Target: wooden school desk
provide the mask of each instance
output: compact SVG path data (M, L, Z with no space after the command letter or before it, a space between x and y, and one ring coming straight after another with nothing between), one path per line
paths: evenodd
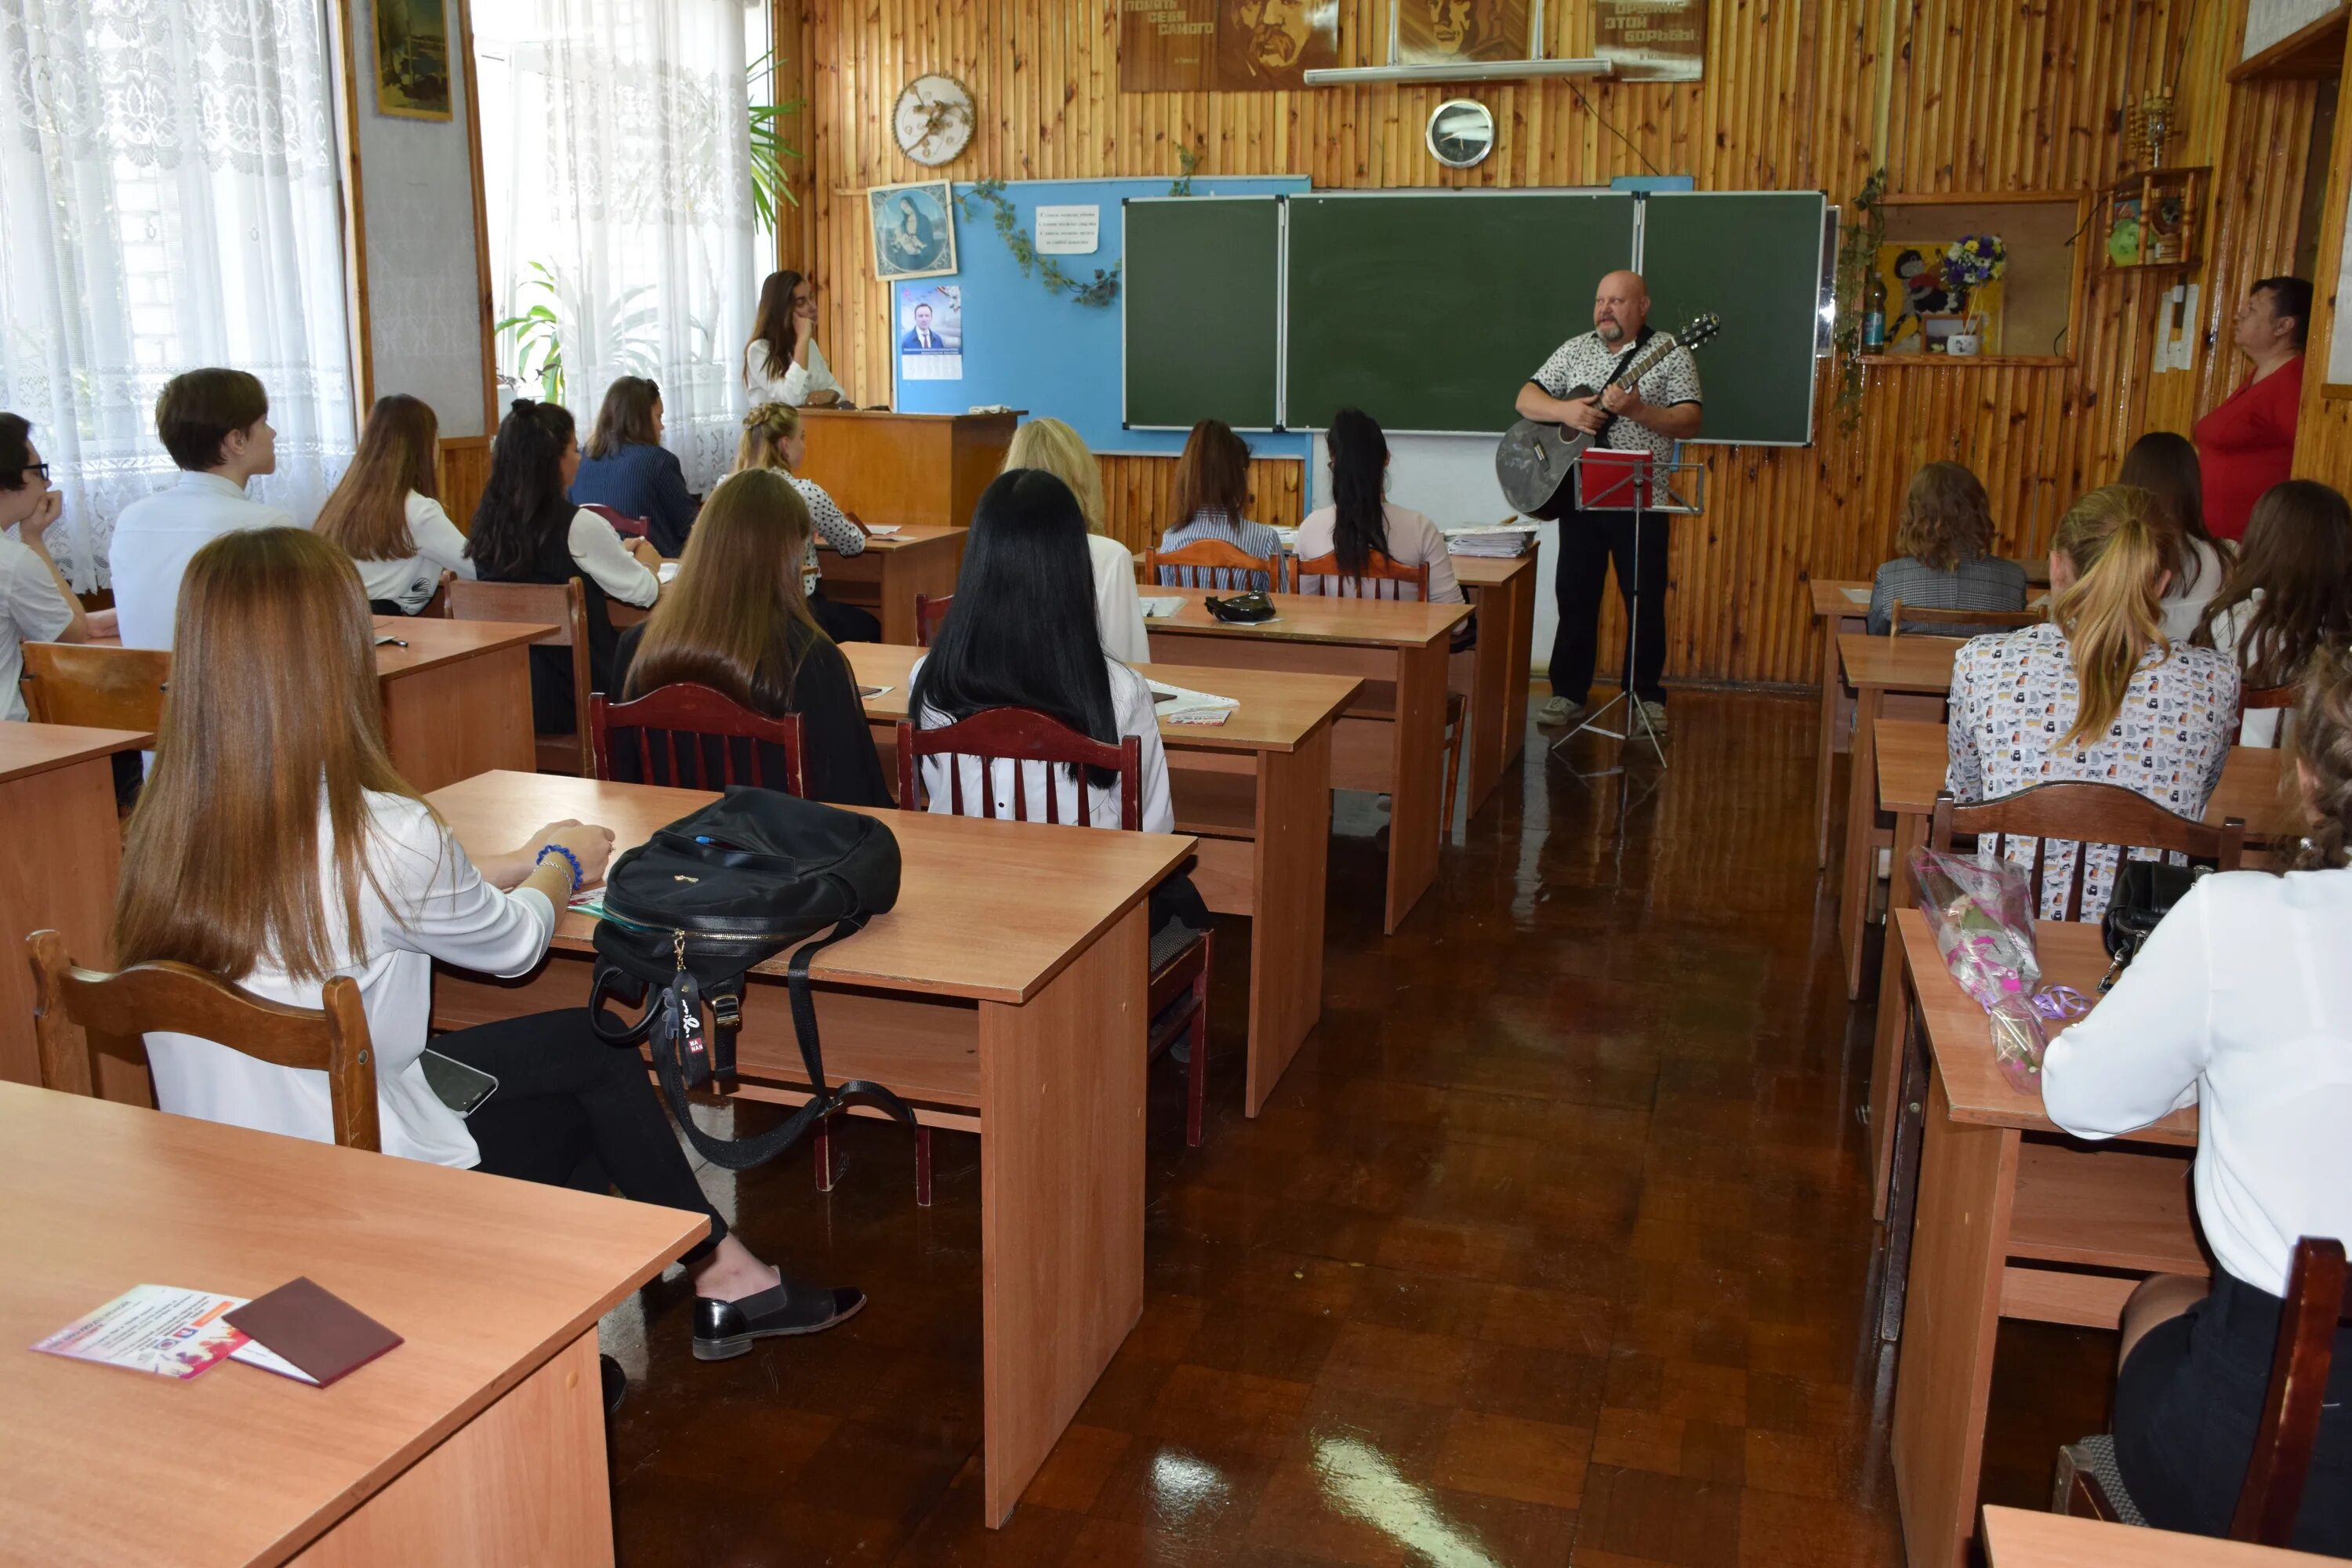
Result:
M38 1051L33 1026L34 986L22 943L36 930L58 929L78 962L95 968L110 966L112 915L121 859L121 832L110 758L117 752L143 750L153 741L147 732L0 721L0 823L8 824L6 853L0 855L0 1079L36 1085L40 1080ZM127 1094L125 1081L144 1078L131 1065L109 1057L101 1063L101 1092L112 1099L145 1099L144 1085Z
M917 643L914 602L917 594L934 597L952 595L968 535L965 528L908 523L893 535L870 537L862 553L844 557L820 538L820 568L824 595L835 602L866 609L881 620L883 642L912 647Z
M1333 785L1388 794L1392 800L1383 931L1391 934L1435 878L1443 825L1440 821L1447 659L1452 629L1470 613L1467 605L1276 595L1279 619L1255 626L1219 623L1200 604L1210 591L1151 586L1147 596L1181 598L1184 605L1175 616L1146 620L1154 663L1352 676L1386 684L1394 693L1392 709L1381 713L1342 716L1333 737Z
M1944 786L1948 765L1948 728L1945 724L1881 719L1874 732L1878 806L1895 818L1888 893L1889 911L1914 906L1916 894L1907 868L1911 855L1927 842L1936 797ZM2302 831L2297 809L2282 791L2282 750L2232 745L2203 819L2217 826L2234 816L2245 825L2250 848L2264 839L2293 836ZM1885 943L1873 1054L1871 1136L1874 1146L1875 1214L1885 1216L1894 1139L1898 1046L1904 1015L1899 943Z
M1855 708L1843 862L1840 868L1839 926L1849 1001L1859 997L1869 903L1875 872L1874 849L1889 840L1877 825L1876 774L1873 751L1875 725L1882 717L1943 721L1955 658L1963 639L1927 637L1876 637L1850 634L1837 638L1843 677L1853 689Z
M2039 1096L2011 1089L1993 1059L1985 1013L1949 977L1918 909L1898 910L1889 938L1903 948L1909 1000L1905 1100L1918 1103L1916 1177L1903 1174L1910 1157L1899 1150L1887 1271L1906 1279L1891 1446L1908 1563L1915 1568L1960 1568L1973 1531L1997 1328L2002 1316L2114 1329L2129 1291L2149 1273L2206 1274L2192 1226L2189 1174L2198 1126L2193 1107L2119 1139L2091 1144L2065 1139L2045 1114ZM2096 923L2040 921L2036 934L2043 984L2068 984L2090 999L2107 964Z
M1451 555L1452 567L1479 620L1464 771L1465 816L1475 816L1493 792L1505 768L1524 753L1531 671L1534 610L1538 589L1536 552L1532 550L1514 559Z
M1983 1509L1981 1537L1988 1568L2294 1568L2297 1564L2313 1568L2334 1560L2305 1553L2220 1539L2140 1528L1990 1504Z
M1827 866L1833 773L1832 755L1848 752L1853 721L1853 700L1847 692L1840 671L1839 645L1843 636L1864 634L1872 584L1866 581L1812 579L1808 584L1812 616L1822 641L1820 721L1816 784L1817 866Z
M187 1565L471 1563L612 1564L614 1546L596 1332L598 1319L705 1234L706 1216L12 1085L0 1085L0 1177L11 1197L0 1213L0 1335L10 1367L0 1411L0 1556L54 1568L151 1563ZM232 1362L186 1382L29 1352L34 1342L142 1281L253 1297L305 1275L403 1336L405 1342L323 1390Z
M1177 830L1198 837L1195 884L1213 911L1252 916L1250 1007L1244 1110L1255 1117L1319 1016L1330 804L1332 727L1360 684L1353 678L1147 665L1136 668L1150 679L1236 699L1242 705L1220 726L1160 723ZM895 788L895 724L908 716L908 672L921 650L887 645L851 644L844 647L859 687L887 689L863 700Z
M835 1080L868 1077L914 1101L926 1123L981 1132L984 1522L1000 1527L1142 1310L1148 890L1194 850L1192 838L887 812L883 815L902 848L903 879L896 909L813 961L826 1069ZM499 772L436 791L429 799L472 855L509 849L542 823L572 817L610 826L623 851L715 797L709 793ZM559 920L555 957L520 984L445 973L436 977L435 1021L452 1027L584 1003L590 984L593 921L575 910ZM740 1049L743 1097L799 1103L804 1080L782 984L786 953L765 963L745 1004Z

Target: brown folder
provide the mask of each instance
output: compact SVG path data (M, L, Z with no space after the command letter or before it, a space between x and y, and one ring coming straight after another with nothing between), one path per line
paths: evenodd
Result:
M324 1386L404 1342L401 1337L303 1276L228 1313L226 1321Z

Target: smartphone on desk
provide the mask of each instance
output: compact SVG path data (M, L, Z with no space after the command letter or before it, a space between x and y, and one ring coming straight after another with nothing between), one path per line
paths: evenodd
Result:
M497 1090L499 1080L493 1075L427 1047L419 1058L427 1082L438 1100L461 1117L468 1117Z

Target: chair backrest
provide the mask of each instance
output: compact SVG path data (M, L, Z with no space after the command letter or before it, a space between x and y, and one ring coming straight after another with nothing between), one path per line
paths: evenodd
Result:
M1412 587L1413 601L1428 600L1430 568L1427 563L1412 566L1401 565L1381 551L1370 552L1362 573L1353 575L1343 574L1335 552L1307 559L1292 558L1291 566L1294 591L1347 597L1406 600L1405 588Z
M421 618L448 618L447 601L451 584L460 580L455 572L446 569L440 574L435 593L416 614Z
M805 797L803 724L799 713L772 719L746 709L720 692L701 684L680 682L664 686L631 701L614 702L600 692L592 696L590 706L594 778L610 781L612 734L620 731L625 747L633 735L641 783L709 790L741 783ZM780 748L784 758L782 777L764 777L761 756L762 744ZM737 739L749 741L747 778L736 777ZM682 770L680 740L691 773ZM715 779L709 763L714 753L719 763ZM656 733L661 735L662 750L654 750Z
M1165 552L1153 548L1146 550L1144 580L1147 584L1162 584L1161 569L1175 573L1175 586L1239 591L1249 587L1250 578L1230 575L1236 573L1265 574L1273 592L1286 591L1283 552L1265 557L1255 556L1225 540L1204 539Z
M2232 1539L2282 1548L2290 1545L2315 1445L2336 1334L2346 1321L2347 1254L2341 1240L2305 1237L2298 1240L2293 1258L2268 1387L2249 1468L2229 1532Z
M541 645L571 648L575 701L575 733L579 745L581 776L590 776L593 770L589 706L593 683L583 586L576 576L560 584L453 580L447 586L445 614L450 619L551 625L553 630L536 640Z
M930 647L938 628L944 623L951 605L953 595L931 596L919 594L914 597L917 643L919 648Z
M1125 735L1118 745L1099 742L1038 711L1019 708L991 709L944 727L919 730L904 719L898 723L898 802L902 811L928 809L920 786L920 759L937 754L949 757L950 812L958 816L999 818L993 789L993 762L1010 762L1016 784L1012 792L1011 820L1028 820L1025 764L1037 764L1043 772L1045 822L1061 823L1059 782L1053 764L1067 763L1117 770L1119 777L1122 828L1139 830L1141 821L1140 738ZM978 759L979 799L968 799L961 761L967 756ZM1076 826L1091 824L1083 777L1078 787Z
M2297 700L2299 688L2292 683L2283 685L2264 687L2242 687L2241 693L2241 711L2293 709Z
M154 732L160 726L171 668L170 651L55 643L24 644L22 689L31 720L37 722Z
M2050 839L2176 852L2232 870L2239 868L2244 836L2243 820L2232 816L2219 827L2180 816L2126 787L2096 782L2060 782L2042 784L2005 796L1975 805L1959 805L1948 792L1938 792L1932 818L1929 843L1937 849L1948 852L1958 834L1992 837L1994 855L2003 854L2010 837L2031 837L2036 840L2030 883L2038 899ZM2080 920L2088 853L2077 853L2063 918Z
M584 509L604 519L624 538L633 539L646 537L649 531L649 519L630 517L609 506L590 503Z
M109 975L75 967L60 933L47 930L31 933L26 946L36 981L35 1025L44 1088L84 1095L92 1093L91 1051L100 1047L136 1061L143 1059L142 1035L153 1031L192 1035L280 1067L328 1073L335 1142L373 1152L381 1148L372 1038L356 980L340 975L325 984L320 1009L299 1008L259 998L202 970L173 962L150 962Z
M2045 609L2027 609L2010 611L1937 608L1921 605L1910 605L1898 599L1890 606L1888 636L1900 636L1906 627L1986 626L2012 629L2040 625L2047 619Z

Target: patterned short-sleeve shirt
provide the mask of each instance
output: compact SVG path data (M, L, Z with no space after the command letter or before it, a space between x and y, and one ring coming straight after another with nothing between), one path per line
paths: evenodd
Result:
M1552 397L1564 398L1578 386L1601 387L1610 382L1627 352L1625 345L1612 348L1591 331L1563 342L1529 378ZM1687 349L1677 346L1640 377L1637 387L1643 402L1659 406L1702 403L1702 390L1695 358ZM1601 437L1601 446L1611 450L1648 451L1660 465L1671 460L1676 441L1628 418L1614 421ZM1637 341L1645 345L1655 332L1645 327Z
M2058 746L2078 712L2080 691L2065 632L2053 624L1968 640L1956 655L1950 695L1948 786L1963 804L1999 798L2046 782L2084 781L2123 784L2179 815L2200 817L2221 776L2236 728L2241 682L2233 661L2215 650L2176 644L2145 653L2107 733L2078 751ZM2054 840L2048 845L2041 898L2042 919L2061 919L2078 845ZM2106 909L2117 867L2116 847L2095 845L2084 874L2082 918L2096 920ZM2007 858L2030 868L2035 841L2022 838L2006 846Z

